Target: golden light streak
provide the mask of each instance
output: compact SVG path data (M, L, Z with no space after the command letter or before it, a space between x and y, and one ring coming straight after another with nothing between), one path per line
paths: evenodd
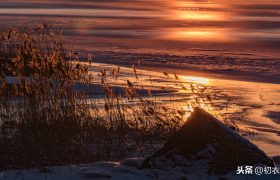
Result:
M181 76L179 77L187 82L191 82L204 85L209 85L210 83L210 79L201 77L191 76Z

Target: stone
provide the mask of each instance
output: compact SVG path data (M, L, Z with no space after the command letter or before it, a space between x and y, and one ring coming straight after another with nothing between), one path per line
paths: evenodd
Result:
M246 165L251 166L262 165L271 167L275 166L274 162L261 150L255 145L232 130L201 108L195 108L194 111L180 130L166 142L164 146L150 157L146 158L142 164L142 168L161 169L172 168L182 166L187 170L190 169L200 171L202 171L202 168L207 168L207 173L210 175L224 175L237 170L237 167Z

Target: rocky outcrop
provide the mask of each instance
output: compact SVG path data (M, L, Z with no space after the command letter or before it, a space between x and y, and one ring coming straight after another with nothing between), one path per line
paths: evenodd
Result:
M223 124L214 117L202 109L196 108L182 128L172 137L167 142L162 149L158 150L154 155L145 159L142 165L142 168L165 169L173 168L178 166L187 170L190 169L198 171L205 171L210 175L223 175L236 170L238 166L248 165L250 166L259 165L274 166L274 162L261 150L256 146Z

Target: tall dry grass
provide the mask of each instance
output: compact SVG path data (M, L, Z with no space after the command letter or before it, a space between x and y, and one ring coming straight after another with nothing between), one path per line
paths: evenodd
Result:
M121 68L113 69L109 72L103 68L98 77L92 77L88 72L93 58L89 56L87 64L79 61L78 53L65 50L63 46L63 33L45 23L32 30L14 27L1 30L0 37L0 148L0 169L31 167L77 163L85 163L100 160L109 160L123 158L129 154L136 153L140 154L144 152L146 147L150 148L163 142L181 127L185 119L186 111L159 104L152 96L151 92L147 90L147 97L140 94L142 90L141 83L137 85L128 80L126 86L123 91L116 91L113 85L106 80L108 76L113 77L117 83ZM189 90L195 97L189 106L196 106L202 103L211 103L211 94L207 93L205 88L195 87L191 83L189 88L182 86L182 90ZM97 100L95 92L96 84L91 83L94 78L99 78L98 86L102 86L103 94L101 102ZM136 81L141 81L135 66L132 67ZM174 78L179 81L178 75L174 74ZM163 74L169 77L168 73Z
M86 162L91 162L96 160L118 158L126 156L128 151L141 152L145 143L160 140L176 130L182 119L169 119L170 113L159 111L156 103L142 98L132 83L127 80L127 87L123 93L115 93L113 89L106 81L106 72L102 69L100 85L104 91L104 107L100 107L95 100L89 101L87 92L94 92L91 82L91 78L97 78L88 75L88 67L78 61L77 53L66 52L63 47L63 32L54 29L47 24L43 24L33 30L27 29L21 29L14 27L2 30L0 45L0 93L0 169L27 167ZM132 104L125 104L125 100L138 99ZM119 69L110 73L117 79ZM78 84L86 88L79 88Z

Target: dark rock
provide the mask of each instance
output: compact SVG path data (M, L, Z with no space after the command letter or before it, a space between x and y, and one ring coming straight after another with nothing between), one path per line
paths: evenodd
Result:
M151 156L145 159L141 168L164 169L182 166L200 171L202 169L191 168L194 164L199 162L207 167L207 173L210 175L224 175L237 170L237 166L249 165L247 166L262 165L273 167L275 166L273 161L261 150L256 146L220 122L214 117L202 109L196 108L182 128L172 137L167 142L164 147ZM195 167L203 168L201 164Z

